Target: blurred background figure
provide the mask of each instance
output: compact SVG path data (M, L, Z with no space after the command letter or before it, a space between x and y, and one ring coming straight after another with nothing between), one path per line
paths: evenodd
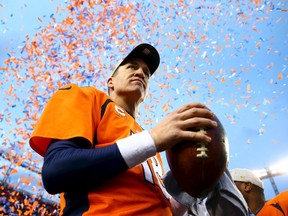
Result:
M252 213L258 216L288 216L288 191L284 191L273 198L269 200L265 201L264 189L264 185L260 178L258 178L251 170L245 169L238 168L230 170L232 178L234 181L237 187L242 194L250 209L251 213Z

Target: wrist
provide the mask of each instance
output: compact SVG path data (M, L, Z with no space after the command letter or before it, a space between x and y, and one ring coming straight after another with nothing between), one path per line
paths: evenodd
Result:
M157 135L155 134L158 134L154 132L152 128L149 132L150 135L154 142L155 147L157 152L160 152L166 149L162 149L160 143L159 145L159 141L157 139Z
M153 139L148 131L142 131L142 132L135 134L119 140L116 142L118 146L120 152L128 167L131 168L139 164L140 164L149 158L155 155L157 151L156 148L155 144Z

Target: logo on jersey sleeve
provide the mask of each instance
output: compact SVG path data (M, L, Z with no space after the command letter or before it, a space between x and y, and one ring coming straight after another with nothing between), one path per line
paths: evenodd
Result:
M117 114L119 114L121 116L125 117L126 115L126 114L125 110L116 105L114 105L114 108Z

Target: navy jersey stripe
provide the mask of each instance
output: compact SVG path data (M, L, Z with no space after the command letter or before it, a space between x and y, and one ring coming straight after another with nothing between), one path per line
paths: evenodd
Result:
M104 115L104 114L106 110L107 105L111 102L113 101L111 99L107 99L103 105L101 107L101 114L100 121Z

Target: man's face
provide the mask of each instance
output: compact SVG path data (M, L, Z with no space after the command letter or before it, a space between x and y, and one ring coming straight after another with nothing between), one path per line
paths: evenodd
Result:
M109 78L108 83L109 87L113 89L113 91L118 95L122 95L123 93L126 97L128 94L131 99L133 99L143 101L147 93L147 91L149 83L150 73L149 69L147 65L142 59L137 58L133 59L127 60L125 64L120 66L117 70L117 72L112 76L114 77Z

